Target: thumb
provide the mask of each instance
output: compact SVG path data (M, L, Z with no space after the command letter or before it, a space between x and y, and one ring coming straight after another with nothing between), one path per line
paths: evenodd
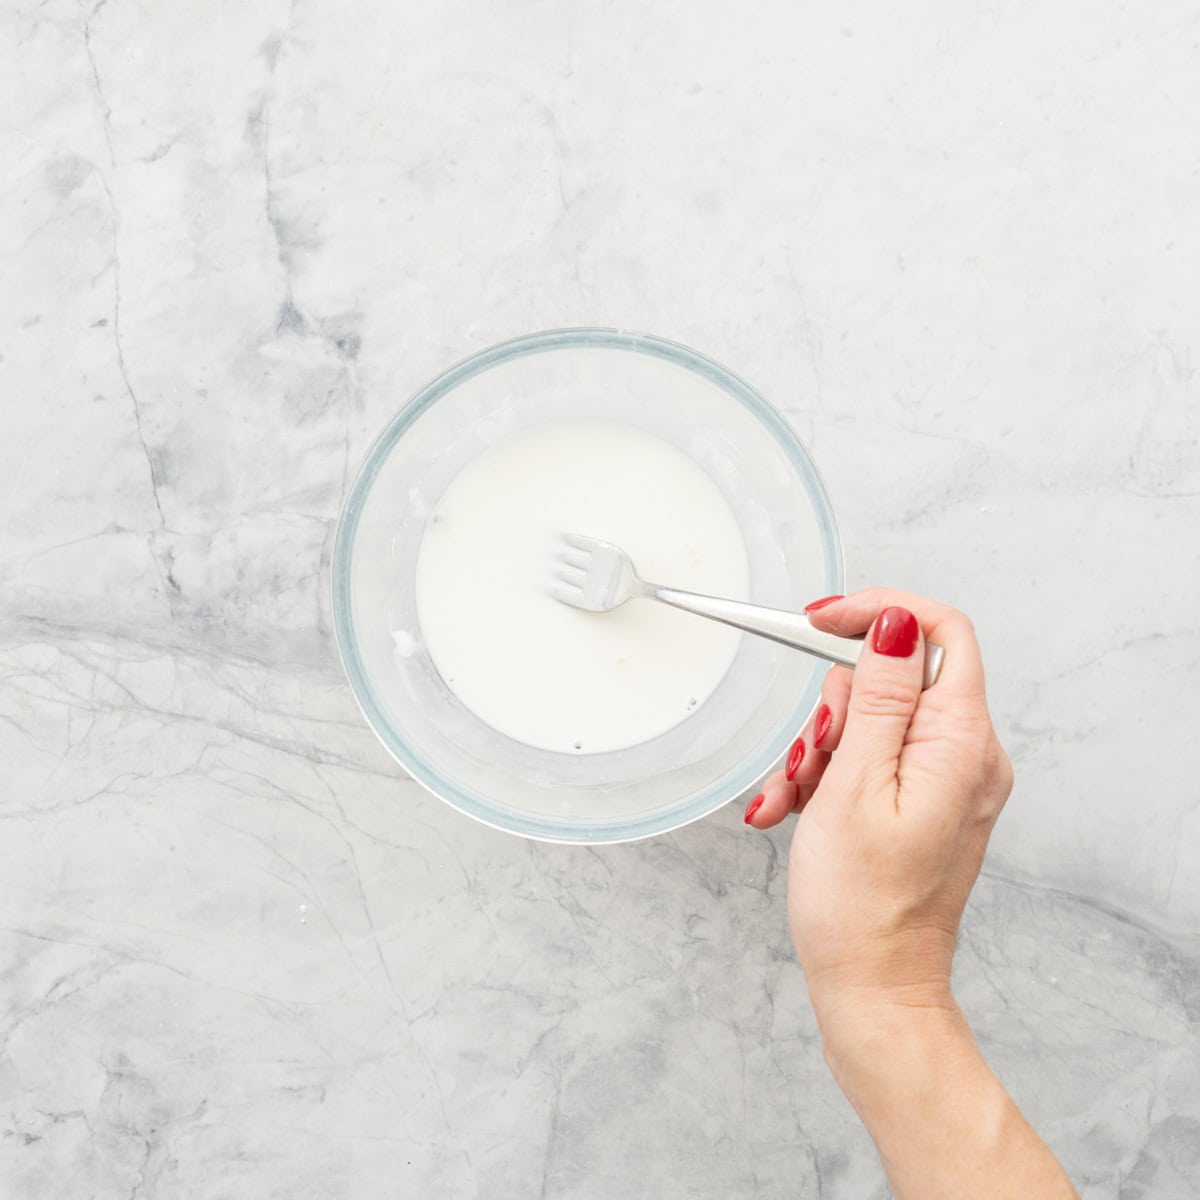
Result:
M884 609L868 631L863 649L853 674L845 726L839 744L839 757L856 758L865 763L887 764L898 761L909 725L921 694L924 672L923 636L915 615L905 607L893 606Z

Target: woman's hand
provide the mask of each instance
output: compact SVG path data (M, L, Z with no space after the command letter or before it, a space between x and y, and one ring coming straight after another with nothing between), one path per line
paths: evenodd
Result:
M836 667L826 675L820 707L790 752L785 771L773 776L747 809L746 821L763 829L798 811L789 869L789 908L793 934L831 1068L877 1145L896 1200L957 1200L964 1196L1014 1200L1068 1199L1077 1195L1058 1164L988 1068L950 991L951 966L960 919L997 817L1011 789L1013 774L988 717L979 649L970 623L960 612L916 596L884 590L871 590L809 606L813 625L841 635L868 634L855 671ZM922 692L925 638L945 647L940 679Z
M931 1006L951 1004L950 973L959 920L981 864L991 829L1011 789L1012 772L988 717L980 652L969 620L955 610L917 596L877 589L819 604L809 612L814 626L842 635L868 634L857 669L836 667L827 674L818 711L793 747L786 771L772 776L748 821L760 829L776 824L792 812L800 812L791 852L789 902L793 936L819 1018L849 1003L887 1002ZM925 638L943 645L946 659L934 687L921 692Z

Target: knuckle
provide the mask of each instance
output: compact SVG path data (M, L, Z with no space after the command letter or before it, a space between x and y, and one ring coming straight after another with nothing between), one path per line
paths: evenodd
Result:
M853 672L850 667L842 665L834 665L827 672L823 681L822 691L834 694L840 694L845 690L849 689L852 684Z
M914 709L919 694L917 682L896 677L889 674L877 674L869 683L861 687L852 699L851 709L861 715L871 717L885 717L907 715Z
M983 777L981 782L982 802L981 807L983 816L990 821L994 821L998 816L1011 792L1014 781L1014 772L1007 754L994 735L989 740L982 757Z
M945 618L945 622L957 636L964 639L968 638L972 641L978 641L974 622L961 610L951 608Z
M994 766L997 789L1005 800L1011 792L1015 781L1014 771L1010 759L998 742L995 744L995 762Z

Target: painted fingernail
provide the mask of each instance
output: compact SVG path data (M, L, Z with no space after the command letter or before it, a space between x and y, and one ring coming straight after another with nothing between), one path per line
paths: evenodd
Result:
M750 824L753 817L757 812L761 806L764 800L764 794L760 793L753 798L749 803L745 811L744 820L746 824Z
M804 608L804 612L814 612L845 597L839 594L827 596L816 600L808 604Z
M919 637L919 627L915 616L905 608L894 606L885 609L876 621L873 634L873 647L879 653L892 657L905 658L911 656L918 643Z
M818 708L815 716L813 730L813 746L818 749L828 733L832 723L832 714L828 705L822 703Z
M797 738L790 748L785 765L785 777L788 782L792 782L805 757L806 747L803 738Z

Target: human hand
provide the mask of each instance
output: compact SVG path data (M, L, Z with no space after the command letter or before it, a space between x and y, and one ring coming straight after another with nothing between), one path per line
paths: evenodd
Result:
M789 867L789 910L793 934L813 1004L827 1039L836 1018L863 1006L951 1007L950 974L959 921L982 862L990 832L1012 786L1012 771L988 716L980 651L970 622L958 611L918 596L874 588L810 608L812 625L845 636L869 631L857 668L834 667L825 677L821 704L793 748L785 771L773 775L747 810L746 821L759 829L773 826L798 811ZM921 691L925 636L943 645L946 657L937 684Z
M794 937L830 1067L873 1138L897 1200L948 1200L966 1195L1002 1200L1079 1200L1068 1177L988 1068L950 991L950 973L958 926L996 819L1012 787L1012 771L988 718L980 653L971 624L960 612L917 596L875 589L810 605L810 618L816 627L847 636L868 631L857 668L833 668L825 678L820 706L779 772L747 808L747 822L763 829L798 811L789 870L789 910ZM943 645L945 656L938 682L922 693L925 636Z

